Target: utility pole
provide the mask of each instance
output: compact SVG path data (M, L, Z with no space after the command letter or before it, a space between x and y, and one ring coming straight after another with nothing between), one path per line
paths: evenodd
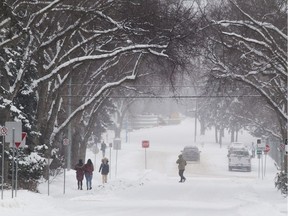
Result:
M70 123L68 125L68 135L69 145L66 147L68 148L67 153L67 169L70 170L71 166L71 154L72 144L71 127L71 120ZM71 85L72 79L70 76L69 80L68 89L68 118L70 118L71 112L71 98L72 94Z
M197 97L195 100L195 122L194 137L194 142L196 143L197 129L197 120L198 110Z

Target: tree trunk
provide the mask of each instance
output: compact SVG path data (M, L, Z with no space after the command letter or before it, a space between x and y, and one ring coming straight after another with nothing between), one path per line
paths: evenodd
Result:
M222 138L224 133L222 132L225 131L221 128L220 127L219 134L219 139L220 149L222 146Z
M215 129L215 142L218 143L218 130L216 126Z
M119 127L115 127L114 134L115 132L115 138L120 138L121 136L121 128Z
M230 139L231 143L235 141L234 140L235 131L233 127L231 130L231 141Z
M202 119L202 121L200 121L200 133L201 135L205 135L205 123Z

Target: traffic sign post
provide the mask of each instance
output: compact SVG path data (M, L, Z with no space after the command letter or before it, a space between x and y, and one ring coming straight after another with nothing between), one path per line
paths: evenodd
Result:
M12 195L12 199L14 196L14 172L15 156L15 149L14 147L15 143L15 139L14 141L15 135L14 137L15 133L15 128L13 128L12 131L12 158L13 156L12 163L12 179L11 183Z
M259 150L264 151L265 149L265 144L261 142L261 139L257 139L257 150Z
M145 169L147 169L147 155L146 150L148 147L149 149L150 144L148 140L143 140L142 143L142 148L144 148L145 150Z
M0 126L0 134L2 137L2 142L0 142L1 145L2 143L2 165L1 182L1 199L3 200L4 184L4 172L5 174L4 170L5 166L4 165L5 161L4 156L5 158L5 136L7 135L8 129L9 128L5 127Z
M122 149L121 148L121 139L119 138L115 138L113 141L113 149L116 150L116 154L115 165L115 179L117 175L118 157L118 150Z
M26 144L26 140L27 134L26 132L22 132L22 138L21 142L15 142L15 146L17 148L15 149L24 148Z
M262 180L263 178L263 160L262 153L265 149L265 144L261 142L261 139L257 139L257 156L259 160L258 163L258 176L260 179L260 169L262 172ZM260 163L260 159L261 161L261 166Z
M5 124L5 128L7 128L7 132L5 136L5 141L10 143L10 147L13 148L15 147L15 142L20 142L21 144L22 138L22 123L20 122L6 122ZM13 128L14 130L14 136L13 133Z
M14 195L14 189L15 191L15 198L17 195L17 190L18 184L17 186L18 180L18 149L19 147L23 147L25 146L27 133L22 133L22 122L5 122L5 127L0 126L0 133L3 137L3 141L2 148L3 146L2 153L3 153L2 160L2 190L3 192L4 178L4 148L5 142L11 143L9 145L12 149L12 176L11 182L12 196L13 199ZM16 169L14 168L15 166L15 148L16 150Z
M8 129L9 128L5 127L0 126L0 132L1 136L6 136L8 132Z
M19 160L19 149L20 147L23 148L25 147L27 134L26 132L22 132L21 134L22 134L21 138L22 138L21 142L15 142L16 152L16 169L15 184L15 197L17 196L18 180L18 170L19 162L18 164Z
M265 157L264 168L264 177L266 173L266 161L267 155L270 150L270 146L267 144L266 143L264 153Z
M65 162L64 167L64 181L63 190L63 194L65 194L66 184L66 169L67 163L64 159L64 164ZM63 140L63 144L64 146L68 146L69 144L69 139L68 138L64 138ZM67 150L67 156L68 154L68 148Z
M116 150L121 150L121 139L117 138L119 139L115 138L113 141L113 149Z
M111 143L109 143L109 160L111 165L112 163L111 159L112 160L111 154L111 150L113 146L113 144ZM111 174L112 172L110 167L109 176L111 180Z
M149 148L149 141L147 140L143 140L142 143L142 148Z
M49 183L50 179L50 165L53 160L53 158L51 161L50 154L48 158L45 158L45 160L47 167L47 177L48 181L47 179L48 186L47 191L49 197L50 194L50 181Z
M270 150L270 146L267 144L266 144L264 152L266 155Z

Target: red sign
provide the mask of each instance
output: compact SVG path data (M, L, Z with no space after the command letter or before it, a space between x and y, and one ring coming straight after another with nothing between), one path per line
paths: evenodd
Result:
M267 144L266 144L264 152L267 153L270 151L270 146Z
M63 141L63 145L69 145L69 139L68 138L64 138Z
M22 142L15 142L15 145L17 149L18 149L21 143Z
M142 148L149 148L149 141L147 140L143 140L142 143Z
M22 141L26 138L27 134L26 132L22 132Z
M27 133L26 132L22 132L22 141L20 142L15 142L15 144L16 148L23 147L25 146L26 142Z
M1 131L0 129L0 133L2 136L6 136L8 132L8 128L6 127L1 127L0 125Z

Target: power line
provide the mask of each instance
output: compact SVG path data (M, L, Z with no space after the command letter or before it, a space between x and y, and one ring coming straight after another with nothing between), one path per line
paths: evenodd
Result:
M225 95L217 95L213 96L197 95L189 95L171 96L147 96L143 95L145 96L112 96L109 98L142 98L140 99L148 98L163 99L167 98L176 99L183 99L206 98L229 98L238 97L236 98L243 97L262 97L259 95L229 95L231 96Z
M141 95L137 96L108 96L104 98L121 98L126 99L124 98L149 99L188 99L207 98L234 98L251 97L261 97L261 95L209 95L189 95L171 96L165 96L159 95L161 96L147 95ZM91 97L93 96L85 95L62 95L62 97Z
M205 85L134 85L128 84L130 85L123 85L123 87L150 87L148 88L153 87L164 87L169 88L167 87L172 88L190 88L201 87L205 87ZM70 84L72 86L98 86L96 87L104 86L106 83L89 84L74 83ZM69 85L68 83L67 85Z

